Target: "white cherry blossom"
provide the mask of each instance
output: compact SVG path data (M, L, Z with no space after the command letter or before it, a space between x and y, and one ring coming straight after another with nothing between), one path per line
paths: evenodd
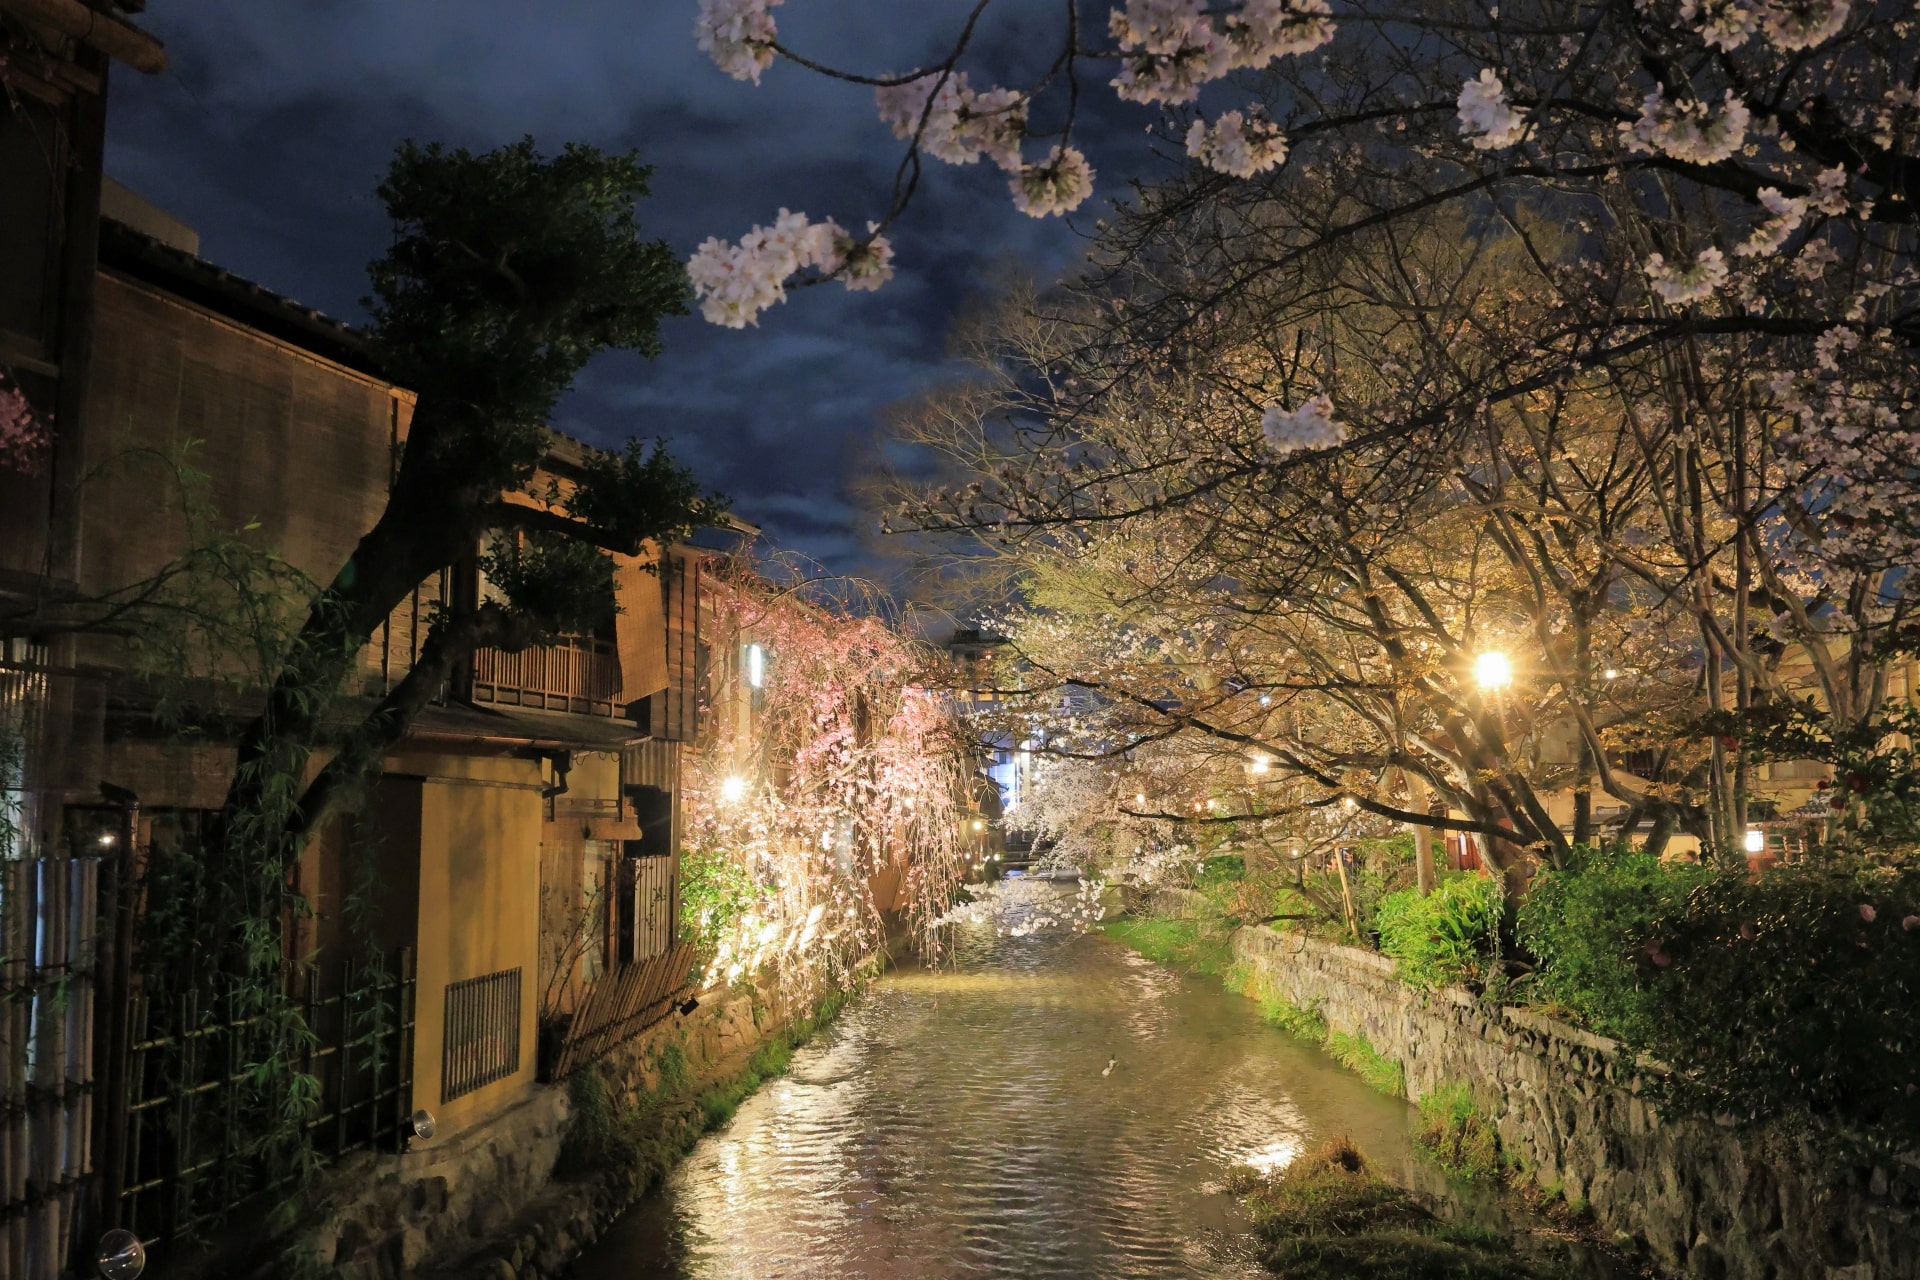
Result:
M969 87L965 73L929 74L899 85L880 86L874 91L880 118L890 125L896 137L909 140L918 132L922 150L949 164L973 164L984 155L999 167L1010 172L1020 167L1020 144L1026 126L1026 100L1014 90L995 88L977 94Z
M1235 50L1235 60L1238 65L1253 68L1263 67L1277 58L1307 53L1331 40L1335 32L1327 0L1246 0L1241 9L1226 17L1226 33Z
M1092 192L1093 171L1083 154L1074 147L1054 146L1042 163L1025 165L1010 180L1015 205L1022 212L1034 217L1042 217L1068 212L1078 207Z
M1201 86L1226 74L1236 63L1235 47L1205 13L1201 0L1129 0L1126 9L1112 12L1109 29L1119 44L1122 55L1120 72L1110 83L1121 99L1145 103L1184 103L1196 97Z
M769 11L784 0L701 0L694 30L698 46L724 72L733 78L758 84L761 74L772 62L775 55L771 46L776 37L776 25Z
M1774 216L1754 230L1746 241L1735 248L1735 255L1741 257L1765 257L1777 253L1803 222L1807 204L1803 199L1785 197L1776 187L1764 187L1758 193L1759 202Z
M1231 176L1246 178L1280 164L1288 154L1288 141L1279 127L1255 110L1244 113L1235 109L1222 114L1212 126L1197 118L1191 125L1185 139L1187 154L1210 168Z
M1729 52L1745 44L1759 28L1759 17L1749 0L1685 0L1680 9L1681 20L1693 24L1706 44Z
M1645 264L1645 270L1655 293L1671 306L1685 306L1709 300L1726 281L1729 269L1719 248L1710 247L1703 250L1692 263L1684 267L1675 267L1668 264L1661 253L1650 254Z
M1720 112L1714 113L1704 103L1671 101L1658 89L1644 97L1640 119L1620 126L1621 143L1631 152L1657 152L1689 163L1710 164L1725 160L1737 153L1745 141L1750 115L1747 105L1728 89Z
M1527 122L1525 112L1510 105L1504 84L1492 68L1482 69L1477 79L1466 81L1456 101L1462 134L1468 137L1475 148L1483 150L1503 149L1519 142L1524 134Z
M869 225L869 243L860 244L831 219L813 222L804 214L782 209L772 226L754 226L736 246L712 236L703 242L689 260L686 269L705 319L732 329L756 324L759 313L786 299L786 282L797 273L812 268L824 276L837 276L849 290L874 290L893 276L892 246Z
M1323 393L1311 398L1296 408L1289 409L1277 402L1266 407L1261 420L1263 439L1272 451L1283 456L1299 452L1331 448L1344 443L1347 438L1346 427L1335 419L1331 398Z
M1795 52L1812 48L1826 42L1842 29L1850 12L1850 0L1764 0L1758 6L1760 24L1767 40L1782 51Z

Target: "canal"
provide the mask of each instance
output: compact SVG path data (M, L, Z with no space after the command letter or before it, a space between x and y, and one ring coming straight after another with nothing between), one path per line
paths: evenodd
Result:
M1049 932L1011 938L977 922L959 926L947 965L898 969L882 977L823 1034L795 1055L791 1071L745 1102L728 1128L704 1138L659 1193L620 1221L575 1267L579 1280L768 1280L775 1277L1010 1277L1261 1277L1247 1221L1219 1183L1233 1164L1280 1166L1334 1135L1347 1135L1385 1176L1446 1197L1444 1181L1411 1147L1412 1109L1371 1091L1313 1047L1261 1023L1253 1003L1222 991L1217 982L1161 968L1099 936ZM1598 1259L1568 1257L1568 1274L1607 1275ZM1496 1211L1483 1198L1449 1211L1482 1219Z

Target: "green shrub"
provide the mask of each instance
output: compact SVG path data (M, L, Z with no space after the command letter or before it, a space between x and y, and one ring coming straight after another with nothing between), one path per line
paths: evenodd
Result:
M1654 936L1656 918L1676 905L1713 873L1695 865L1663 862L1636 849L1616 846L1597 850L1577 850L1565 869L1538 874L1519 908L1516 928L1519 943L1539 961L1527 994L1532 1003L1558 1006L1597 1031L1636 1043L1647 1034L1647 993L1635 960Z
M1491 878L1473 872L1445 876L1430 894L1423 895L1414 887L1383 896L1373 916L1381 951L1396 961L1396 972L1406 982L1424 988L1452 984L1479 977L1486 972L1497 939L1503 904L1500 886Z
M1873 1149L1909 1147L1920 1128L1920 881L1920 868L1793 864L1754 877L1734 870L1709 876L1655 916L1634 967L1645 997L1640 1014L1638 1043L1675 1069L1654 1083L1658 1094L1686 1107L1747 1121L1799 1122L1813 1117L1837 1123Z
M1477 1106L1469 1088L1457 1082L1437 1088L1418 1100L1421 1125L1415 1136L1418 1144L1427 1150L1441 1167L1452 1173L1478 1180L1493 1180L1501 1174L1503 1165L1498 1138L1493 1126Z
M1363 1035L1335 1032L1326 1036L1324 1044L1327 1053L1343 1066L1359 1075L1368 1086L1390 1097L1403 1098L1406 1094L1404 1071L1401 1063L1383 1056Z

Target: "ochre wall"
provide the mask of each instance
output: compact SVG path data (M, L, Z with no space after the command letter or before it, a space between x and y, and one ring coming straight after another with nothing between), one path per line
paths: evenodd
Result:
M535 1079L540 853L543 808L539 762L508 757L461 757L409 753L389 762L389 770L421 777L414 1100L434 1112L440 1124L435 1143L523 1098ZM516 967L521 969L520 1054L517 1073L444 1103L441 1077L446 987L451 983Z

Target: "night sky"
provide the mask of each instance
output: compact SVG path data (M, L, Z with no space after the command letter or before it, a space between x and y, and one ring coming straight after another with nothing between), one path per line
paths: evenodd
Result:
M364 264L382 250L387 227L373 190L397 141L409 137L483 149L530 133L549 152L570 140L637 152L656 169L642 224L683 258L710 233L733 239L785 205L857 227L882 210L899 147L875 115L870 91L776 64L758 89L725 77L694 48L692 0L155 0L141 22L167 43L173 68L155 78L116 68L110 111L108 172L200 231L205 258L346 321L363 320ZM664 356L650 364L623 352L596 362L561 408L556 426L597 444L658 435L772 539L844 573L874 564L862 540L874 522L851 505L845 479L871 456L881 409L951 372L944 349L952 317L1005 262L1050 277L1072 262L1095 211L1091 202L1073 224L1029 219L1012 208L997 169L930 164L915 205L893 231L900 276L879 293L849 294L836 284L799 291L746 332L718 329L695 316L667 321ZM956 0L795 0L776 11L784 38L825 61L878 72L916 66L965 10ZM1003 70L1039 54L1038 0L1007 0L980 60ZM1099 166L1119 130L1138 139L1148 113L1118 105L1102 86L1093 95L1108 115L1082 142ZM875 24L874 16L905 12L912 23ZM1117 189L1104 165L1101 194Z

